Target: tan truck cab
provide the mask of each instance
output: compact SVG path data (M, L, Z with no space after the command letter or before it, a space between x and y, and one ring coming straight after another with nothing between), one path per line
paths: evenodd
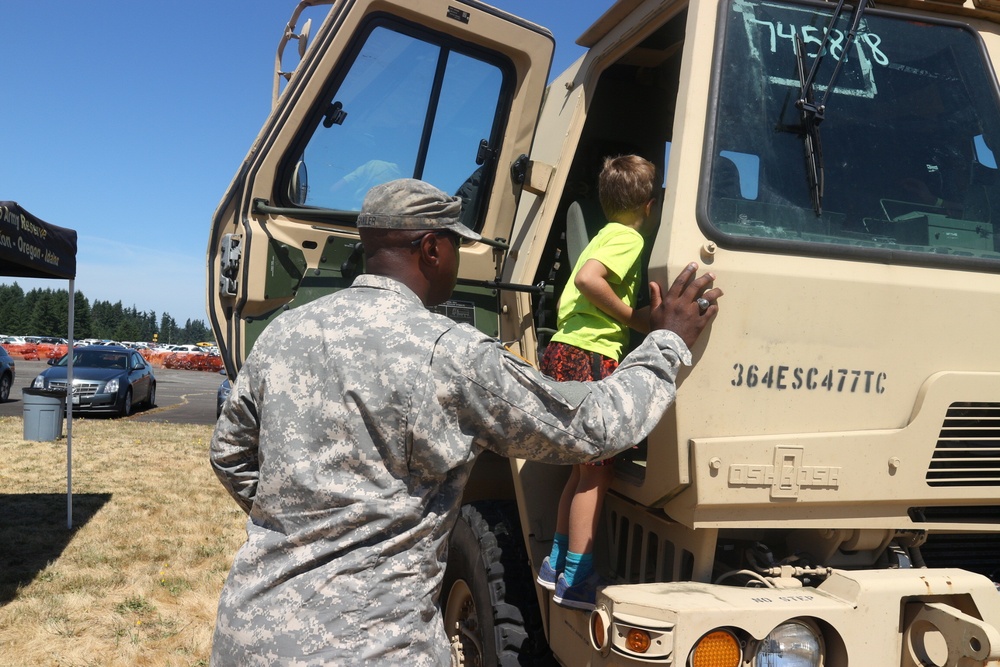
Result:
M374 184L404 176L420 178L465 199L464 220L487 240L462 249L460 287L441 311L497 337L534 362L555 328L554 307L580 247L606 222L596 201L596 171L603 155L637 152L656 164L663 176L656 228L648 238L648 278L665 283L692 259L717 274L726 294L723 310L693 351L697 365L682 374L678 400L648 439L618 460L595 551L599 571L608 581L592 614L555 606L533 577L549 548L566 469L481 455L454 535L441 603L448 629L468 664L667 665L678 667L886 667L1000 665L1000 287L1000 101L994 63L1000 60L1000 6L993 0L893 0L856 6L804 0L618 0L578 41L588 52L565 72L549 78L553 39L546 30L474 0L338 0L322 10L317 30L296 27L317 1L296 8L281 44L297 40L302 62L275 76L273 109L214 215L208 250L209 315L230 375L234 377L261 330L282 312L346 286L364 269L355 224L362 196Z

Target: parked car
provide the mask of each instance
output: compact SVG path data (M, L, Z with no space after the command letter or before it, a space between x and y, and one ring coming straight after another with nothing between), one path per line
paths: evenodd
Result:
M64 338L56 337L38 337L37 344L56 345L68 345L68 340Z
M192 344L184 344L182 345L175 345L173 351L175 353L198 354L207 354L207 350L198 345Z
M0 403L7 401L9 398L11 388L15 378L15 363L13 359L3 346L0 344Z
M110 412L125 416L131 414L135 406L141 404L151 408L155 405L156 382L151 365L136 351L121 347L105 346L86 346L73 349L73 411ZM37 376L31 385L36 388L65 389L69 355L49 361L50 367Z
M228 398L231 391L231 384L229 379L227 376L220 385L217 391L217 409L216 413L217 419L221 416L221 412L223 405ZM226 375L225 369L219 371L221 375Z

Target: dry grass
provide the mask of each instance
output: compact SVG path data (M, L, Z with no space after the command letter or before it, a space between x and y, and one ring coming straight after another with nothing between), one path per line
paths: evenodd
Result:
M67 530L66 437L54 442L24 442L20 417L0 418L0 659L5 667L53 666L100 667L121 665L153 667L207 665L219 592L236 549L244 538L244 516L218 483L206 460L211 427L111 420L75 420L73 426L73 530Z

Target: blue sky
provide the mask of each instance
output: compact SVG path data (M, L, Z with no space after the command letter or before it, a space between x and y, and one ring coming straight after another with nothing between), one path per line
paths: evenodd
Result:
M168 313L182 325L188 319L206 320L205 255L211 216L269 112L275 49L296 0L86 0L3 0L0 5L4 52L0 65L6 91L0 104L0 200L12 200L43 220L79 232L76 288L91 300L119 302L144 312ZM557 40L552 74L561 72L584 52L573 41L613 3L609 0L495 0L491 4L548 28ZM0 277L0 284L19 283L26 291L35 287L65 289L66 282Z

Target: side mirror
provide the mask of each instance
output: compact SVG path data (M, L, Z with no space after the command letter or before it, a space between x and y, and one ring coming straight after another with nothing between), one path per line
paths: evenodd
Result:
M307 168L304 159L300 159L297 163L289 186L289 197L292 202L297 205L305 205L308 194L308 179Z

